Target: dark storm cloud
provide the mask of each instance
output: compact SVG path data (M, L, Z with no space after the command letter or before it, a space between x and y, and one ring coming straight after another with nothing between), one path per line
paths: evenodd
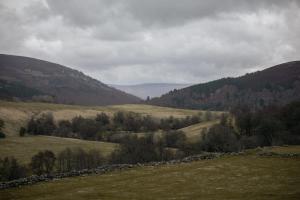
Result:
M1 53L18 54L40 58L64 64L83 71L105 82L121 84L149 82L201 82L225 76L233 76L260 69L282 62L299 59L300 39L300 17L299 1L295 0L282 1L278 0L212 0L208 1L192 0L117 0L68 0L64 1L48 0L41 1L37 0L24 1L18 0L7 0L0 3L0 34Z

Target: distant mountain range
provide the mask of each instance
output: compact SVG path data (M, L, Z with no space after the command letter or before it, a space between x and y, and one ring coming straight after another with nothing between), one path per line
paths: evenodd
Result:
M143 99L147 99L148 95L151 98L155 97L159 97L163 94L164 94L175 89L180 89L189 86L193 84L183 84L165 83L144 83L146 84L128 85L110 85L110 86L123 91L127 93L132 94L139 97Z
M43 101L68 104L91 105L109 105L114 104L137 103L141 101L141 99L135 96L113 88L80 72L61 65L45 61L27 57L8 55L0 54L0 98L10 100L30 100Z
M294 100L300 100L300 61L294 61L292 62L285 63L260 71L259 71L235 78L226 78L201 84L194 85L186 88L170 92L158 98L151 99L148 103L155 105L182 108L202 109L221 110L227 110L239 104L247 105L251 107L257 108L272 104L284 104Z

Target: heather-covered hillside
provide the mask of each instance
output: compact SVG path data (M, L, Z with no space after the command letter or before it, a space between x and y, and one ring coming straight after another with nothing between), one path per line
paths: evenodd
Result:
M70 104L91 105L106 105L115 104L136 103L140 101L140 98L134 96L110 87L105 84L86 75L81 72L66 67L58 64L32 58L18 56L6 55L0 54L0 98L5 99L12 99L31 100Z
M259 71L235 78L226 78L202 84L194 85L190 87L179 90L175 90L168 93L159 98L155 98L150 101L150 104L163 106L167 106L183 108L222 110L231 108L240 104L245 104L254 108L261 107L272 104L285 104L289 102L300 98L300 61L284 63L261 71Z

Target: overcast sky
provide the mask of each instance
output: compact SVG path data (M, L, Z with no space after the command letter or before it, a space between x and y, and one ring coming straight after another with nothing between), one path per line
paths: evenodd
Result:
M134 0L0 0L0 53L14 54L38 58L62 64L79 70L105 83L116 84L130 84L154 82L187 83L199 83L227 76L235 76L272 66L284 62L294 60L300 60L300 0Z

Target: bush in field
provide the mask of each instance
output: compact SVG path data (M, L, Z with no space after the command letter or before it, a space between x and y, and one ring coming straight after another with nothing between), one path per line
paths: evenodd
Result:
M204 119L205 121L209 121L213 119L213 116L211 111L206 111L204 115Z
M3 138L7 137L6 136L1 130L0 132L0 139Z
M43 174L48 174L53 171L54 165L55 167L55 162L56 158L54 153L52 151L46 150L45 151L41 151L32 157L30 165L33 173L36 174L40 175Z
M4 122L1 118L0 121L0 131L4 126Z
M143 130L141 131L155 131L159 129L159 125L158 122L149 115L148 115L144 117L143 118L141 121L141 125Z
M61 152L57 155L57 167L58 171L63 172L74 170L88 169L95 168L103 164L104 164L105 161L102 155L99 151L95 150L91 150L87 152L80 148L76 148L72 149L67 148Z
M218 124L219 125L215 125L209 129L207 133L202 136L202 140L200 144L202 149L202 150L212 152L235 152L240 150L240 145L239 141L235 132L232 128Z
M300 101L296 102L293 102L282 107L274 106L267 106L260 110L251 110L245 106L240 106L232 110L232 112L235 117L236 121L236 125L239 130L242 140L242 145L246 148L251 148L259 146L281 145L284 144L300 144L300 127L299 123L300 119Z
M283 123L285 126L287 131L291 133L292 135L297 136L294 138L299 138L300 134L300 101L295 101L297 102L293 102L283 107L280 112L280 119Z
M56 128L53 117L54 116L50 113L46 113L48 114L43 114L39 117L35 119L35 118L32 117L27 126L27 132L34 135L52 135Z
M16 179L25 177L27 174L27 170L25 166L19 164L15 158L11 157L11 158L6 157L3 159L0 158L0 181L8 181Z
M110 119L108 115L105 113L103 112L99 114L98 113L95 120L99 123L100 123L101 126L106 126L110 124Z
M137 132L141 130L142 121L140 115L139 115L135 113L129 112L130 113L126 113L123 124L123 130L128 131L130 131Z
M20 137L24 137L26 132L26 129L23 127L21 127L19 131L19 135Z
M72 119L72 131L77 134L80 138L85 139L95 139L96 134L100 129L101 131L101 125L98 123L93 119L88 119L80 117L76 117Z
M159 153L156 151L157 149L156 145L154 144L152 136L148 136L140 138L135 137L137 136L133 136L131 137L127 137L121 145L121 147L113 152L111 159L112 164L113 163L128 163L132 164L137 163L141 163L160 160Z
M2 130L4 126L4 122L1 118L0 120L0 139L3 138L7 137L6 136L2 131Z
M124 123L125 117L125 113L120 111L115 113L114 113L113 117L113 121L115 126L122 126Z
M172 130L170 131L165 132L164 136L165 138L165 143L167 147L180 148L182 148L186 142L186 135L181 131Z
M62 120L58 122L58 126L56 130L55 129L55 134L56 136L65 137L71 137L73 135L72 132L72 125L70 121L66 120Z

